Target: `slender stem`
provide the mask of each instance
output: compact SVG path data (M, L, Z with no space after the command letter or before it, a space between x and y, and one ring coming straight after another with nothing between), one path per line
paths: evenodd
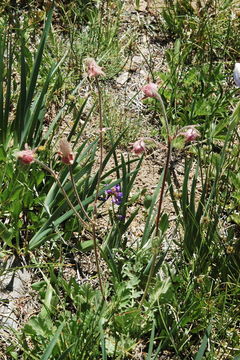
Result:
M70 164L70 173L71 181L73 186L74 192L76 196L77 200L82 211L88 220L92 223L92 220L87 213L83 205L78 193L75 181L74 179L72 166Z
M171 155L172 147L171 141L168 139L167 155L165 164L163 177L161 190L158 203L158 210L156 218L156 228L155 235L158 236L159 230L159 223L161 212L163 202L165 186L166 182L167 176L170 160Z
M164 169L162 185L158 203L158 210L156 218L156 225L155 236L158 237L159 235L159 223L161 212L163 202L165 186L166 182L169 165L171 153L172 145L171 146L171 141L168 141L168 147L166 161ZM155 263L156 265L156 260L158 252L157 249L154 249L154 253L147 281L142 298L140 302L139 307L141 307L147 295L152 277L154 273Z
M39 164L46 170L51 174L57 183L63 194L70 208L72 209L80 223L85 227L88 228L89 226L81 217L78 212L75 208L67 194L58 177L51 168L37 159L34 160Z
M96 195L94 200L93 209L93 213L92 230L93 236L94 250L96 265L99 283L101 292L104 300L105 300L104 291L102 282L100 269L99 262L97 244L96 229L97 217L98 213L97 206L98 195L100 187L100 183L103 167L103 133L102 131L103 127L102 106L102 102L101 89L98 80L96 76L96 84L98 93L99 115L99 129L100 133L99 140L100 153L99 166L97 182L96 189Z
M162 183L161 190L158 203L158 209L155 224L155 237L159 237L159 225L162 207L164 197L164 193L167 176L170 161L172 148L172 143L170 135L169 126L166 112L164 104L160 95L159 95L155 98L160 101L162 107L165 124L166 128L167 136L167 153L166 160L163 172L163 178ZM148 292L152 277L154 273L154 270L158 253L158 249L154 249L154 253L147 281L142 298L140 302L139 307L141 308L146 297Z
M169 143L170 135L168 120L166 110L161 96L159 95L161 94L157 94L156 97L156 98L160 103L162 108L164 120L165 122L166 129L168 141Z
M103 167L103 124L102 105L102 101L101 90L98 79L96 77L96 82L98 93L99 114L99 129L100 133L99 138L100 156L99 161L99 166L98 179L96 189L96 193L95 202L97 203L98 194L100 186L100 181L102 173Z

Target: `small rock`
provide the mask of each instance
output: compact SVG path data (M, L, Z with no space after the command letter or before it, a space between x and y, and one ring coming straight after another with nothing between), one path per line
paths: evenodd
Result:
M127 82L129 77L129 73L127 72L125 72L121 74L116 80L116 81L118 85L122 85Z
M133 71L137 71L139 70L141 65L143 61L142 56L133 56L133 57L130 63L130 70Z

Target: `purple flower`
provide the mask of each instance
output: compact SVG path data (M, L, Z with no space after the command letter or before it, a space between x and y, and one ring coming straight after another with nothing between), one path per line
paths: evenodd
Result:
M105 192L107 196L107 200L110 196L112 198L112 202L117 205L120 205L122 201L123 195L122 191L121 193L121 189L120 185L115 185L114 187L105 191Z
M112 198L112 202L117 205L120 205L121 204L123 195L119 195L117 196L113 196Z
M120 192L121 190L121 189L120 185L116 185L115 188L116 192Z

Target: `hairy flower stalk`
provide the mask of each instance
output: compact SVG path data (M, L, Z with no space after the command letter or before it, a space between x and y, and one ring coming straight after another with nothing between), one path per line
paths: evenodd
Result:
M166 129L167 135L167 153L165 165L163 171L163 177L161 189L158 204L157 214L155 224L155 238L159 238L159 225L163 202L166 182L171 157L172 147L172 140L180 135L184 136L186 144L188 142L195 141L200 135L199 131L196 129L196 125L187 126L183 128L173 137L170 136L169 127L167 116L164 104L160 95L153 89L156 89L152 87L152 93L148 92L152 95L147 97L152 97L157 99L160 103L162 108ZM140 307L141 307L146 297L154 271L155 266L158 253L158 249L155 249L152 259L152 261L147 281L144 292L142 298L140 302ZM146 90L145 93L146 96Z
M144 94L144 98L142 99L150 98L154 98L158 100L160 102L163 113L164 121L166 129L168 140L170 137L169 126L166 111L162 98L158 92L158 88L157 84L153 83L149 83L142 88L142 90Z
M93 205L93 213L92 230L93 234L94 252L95 258L98 277L101 292L104 300L105 298L104 291L102 283L100 268L99 263L97 243L96 229L97 217L98 213L97 209L97 205L98 195L100 187L100 183L103 167L103 125L102 102L102 98L100 85L98 79L99 76L103 76L106 74L102 70L100 66L96 63L94 59L88 59L87 61L88 69L88 73L89 77L95 79L98 94L99 116L99 145L100 151L99 166L97 182L96 189L96 194Z
M147 85L142 89L146 97L151 97L157 99L160 103L162 108L164 120L167 136L167 153L165 165L163 171L163 177L161 189L159 198L158 203L158 207L156 219L155 224L155 237L158 238L159 236L159 225L163 202L166 182L169 165L171 156L172 146L172 139L170 135L168 120L165 107L163 101L161 97L157 91L156 85L151 82L146 90ZM147 281L141 301L139 307L141 307L147 295L151 280L154 273L154 270L158 253L156 248L153 255L150 269Z

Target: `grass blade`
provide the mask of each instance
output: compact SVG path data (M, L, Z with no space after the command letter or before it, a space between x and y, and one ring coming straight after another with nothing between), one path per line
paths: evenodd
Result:
M199 360L203 359L203 356L206 350L209 340L211 332L211 325L209 325L204 336L200 347L197 354L196 355L195 360Z
M64 326L64 323L62 323L58 328L56 332L46 349L44 353L40 359L41 360L48 360L50 357L52 353L53 349L57 342L62 330Z

